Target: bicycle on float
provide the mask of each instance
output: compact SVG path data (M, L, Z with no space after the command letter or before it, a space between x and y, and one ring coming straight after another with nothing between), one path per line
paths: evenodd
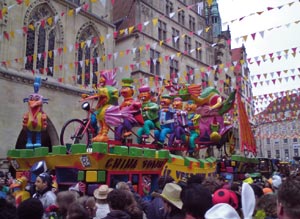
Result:
M87 149L91 148L92 142L92 138L96 136L97 132L97 124L96 115L93 111L92 107L94 102L97 98L94 96L83 96L83 99L80 100L80 102L83 102L81 106L82 109L87 112L86 117L83 119L76 119L78 118L68 120L63 126L60 135L60 141L61 145L69 146L73 144L86 144ZM88 100L91 100L91 103L88 102Z

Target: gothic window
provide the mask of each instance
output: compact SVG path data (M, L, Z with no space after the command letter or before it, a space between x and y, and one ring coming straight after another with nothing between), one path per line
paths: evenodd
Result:
M186 80L187 78L187 83L191 84L195 82L194 77L194 68L190 66L187 65L186 68L187 72L187 76Z
M178 30L174 28L172 28L172 43L173 47L179 50L180 48L179 49L180 43L179 45L180 41L180 34L179 30Z
M26 58L25 69L30 70L35 70L42 74L46 74L49 76L53 76L54 70L54 56L53 52L55 49L55 41L58 28L54 21L51 23L47 22L47 19L54 18L54 13L47 4L41 4L34 8L32 12L28 15L28 29L26 41Z
M155 75L160 75L160 63L159 58L160 60L160 54L159 52L152 49L150 49L150 73L151 73Z
M170 78L172 82L172 83L177 84L178 80L179 64L179 62L178 61L174 59L170 59Z
M78 38L77 42L79 46L76 59L78 63L77 72L77 84L91 87L96 88L98 83L98 67L100 58L99 53L100 49L99 40L98 42L99 37L95 29L92 25L89 25L84 28L82 28Z

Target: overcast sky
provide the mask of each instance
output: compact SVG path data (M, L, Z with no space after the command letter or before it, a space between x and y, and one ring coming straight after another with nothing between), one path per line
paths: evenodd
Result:
M296 89L300 87L299 73L300 63L300 21L300 6L300 2L297 0L218 0L219 10L221 15L223 30L227 29L228 24L231 30L232 48L240 47L244 43L246 49L247 55L254 63L249 65L250 73L252 81L257 83L257 87L253 86L253 92L254 96L262 96L266 94ZM267 61L263 62L258 66L254 58L261 58L264 54ZM295 58L292 54L292 48L297 48ZM274 60L272 63L269 54L273 53ZM262 76L258 79L258 74L268 76L266 78ZM292 75L296 75L295 81L292 80ZM243 36L248 36L245 43ZM274 86L272 79L277 80ZM282 71L279 77L277 71ZM266 85L268 80L270 80L269 86ZM252 38L252 34L255 34L255 39ZM283 56L280 60L276 57ZM263 85L259 84L263 80ZM288 53L283 52L287 49ZM289 69L295 69L294 72ZM278 81L282 78L281 83ZM289 71L283 72L285 70Z

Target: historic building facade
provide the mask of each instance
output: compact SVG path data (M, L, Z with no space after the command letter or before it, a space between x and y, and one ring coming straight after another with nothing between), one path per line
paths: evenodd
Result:
M116 71L119 89L121 85L121 78L132 77L136 88L144 84L150 85L154 94L166 83L201 83L203 87L212 86L216 87L225 98L235 86L234 65L231 60L230 31L221 31L221 21L216 0L209 6L206 1L184 0L153 1L145 0L92 1L74 0L65 1L61 0L36 0L24 1L19 5L15 1L5 0L0 2L1 15L0 20L0 90L5 94L3 100L5 104L1 109L0 117L3 125L0 134L0 154L4 156L9 147L23 148L25 144L25 134L22 130L22 118L27 109L27 105L21 101L29 94L33 92L33 81L35 76L40 76L43 80L40 94L49 99L49 104L44 106L44 110L48 116L48 129L43 135L43 142L49 147L59 144L59 134L65 121L72 118L84 118L85 114L81 109L79 101L81 93L90 92L97 87L99 75L105 69Z
M279 159L283 161L288 161L293 160L294 157L299 157L300 143L300 107L299 102L300 100L299 91L292 94L278 98L270 103L264 111L260 113L255 116L256 122L256 133L257 145L260 156L265 157L271 158L275 158Z

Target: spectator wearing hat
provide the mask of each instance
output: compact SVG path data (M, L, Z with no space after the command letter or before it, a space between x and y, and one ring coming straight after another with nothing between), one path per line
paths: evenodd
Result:
M230 205L235 209L237 210L239 206L239 201L237 196L235 192L227 189L219 189L214 192L212 200L214 205L217 204L221 203L225 203Z
M299 219L300 217L300 176L291 176L287 178L286 178L281 185L278 190L277 197L277 213L278 219Z
M240 217L239 215L234 208L230 205L226 203L220 203L215 205L211 208L205 213L205 219L240 219Z
M52 179L50 175L48 173L44 172L44 173L39 174L36 178L35 184L36 192L33 196L33 198L36 198L40 200L43 206L44 210L45 211L50 205L54 205L56 201L56 196L54 192L52 190ZM44 219L46 217L45 213L44 215Z
M155 196L151 201L149 204L147 212L147 219L164 219L164 203L162 198L158 196ZM170 176L160 176L158 180L158 189L154 192L159 193L161 193L165 185L168 183L174 182L174 179Z
M272 177L272 188L275 194L276 193L277 193L278 190L282 183L282 180L280 176L279 175L275 175L273 176Z
M159 193L153 192L152 194L153 196L157 196L162 198L164 202L164 213L166 214L166 218L171 219L183 219L185 218L185 214L183 210L182 209L183 203L180 197L180 192L181 194L182 189L180 186L175 183L167 183L164 188L162 192L163 193ZM153 218L148 218L151 219Z
M110 211L109 206L107 201L107 197L108 195L113 189L108 187L107 185L103 184L104 185L100 185L97 189L95 189L93 194L96 200L96 204L97 208L96 215L95 219L100 219L105 218Z
M139 144L142 143L142 138L147 138L150 134L150 130L152 130L156 128L160 129L160 126L158 118L159 105L151 101L151 96L150 87L148 86L143 86L139 88L139 93L138 98L141 100L142 104L141 108L142 112L142 116L144 121L144 123L143 127L139 128L137 132L137 137L138 135L137 141Z

